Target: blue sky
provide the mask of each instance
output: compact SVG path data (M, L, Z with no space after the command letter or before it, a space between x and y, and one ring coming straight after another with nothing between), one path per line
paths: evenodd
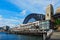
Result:
M54 8L54 12L59 6L60 8L60 0L0 0L0 26L4 26L7 25L13 27L17 25L22 24L22 23L26 16L32 13L45 14L47 5L52 4Z

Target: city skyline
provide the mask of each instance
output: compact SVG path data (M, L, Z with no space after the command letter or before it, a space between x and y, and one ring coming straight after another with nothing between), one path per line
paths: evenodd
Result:
M34 13L45 14L46 12L46 7L50 4L52 4L55 12L57 8L60 7L60 3L59 5L60 0L55 0L57 1L53 0L24 0L26 1L22 0L0 0L0 26L5 26L6 25L11 26L15 26L19 24L22 24L23 21L26 16L32 13Z

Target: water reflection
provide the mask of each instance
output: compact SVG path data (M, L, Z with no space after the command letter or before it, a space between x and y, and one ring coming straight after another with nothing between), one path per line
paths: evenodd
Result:
M34 36L22 35L18 35L12 34L8 34L1 32L0 33L0 40L42 40L42 37L38 36Z

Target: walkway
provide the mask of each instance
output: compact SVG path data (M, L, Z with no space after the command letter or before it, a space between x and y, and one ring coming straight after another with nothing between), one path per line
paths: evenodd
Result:
M50 40L60 40L60 32L56 32L58 31L54 32L53 33L51 36Z

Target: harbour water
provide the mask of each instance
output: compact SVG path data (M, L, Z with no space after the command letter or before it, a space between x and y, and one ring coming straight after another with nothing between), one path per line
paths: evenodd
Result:
M34 36L22 35L10 34L4 33L6 32L0 32L0 40L42 40L42 37L40 36Z

